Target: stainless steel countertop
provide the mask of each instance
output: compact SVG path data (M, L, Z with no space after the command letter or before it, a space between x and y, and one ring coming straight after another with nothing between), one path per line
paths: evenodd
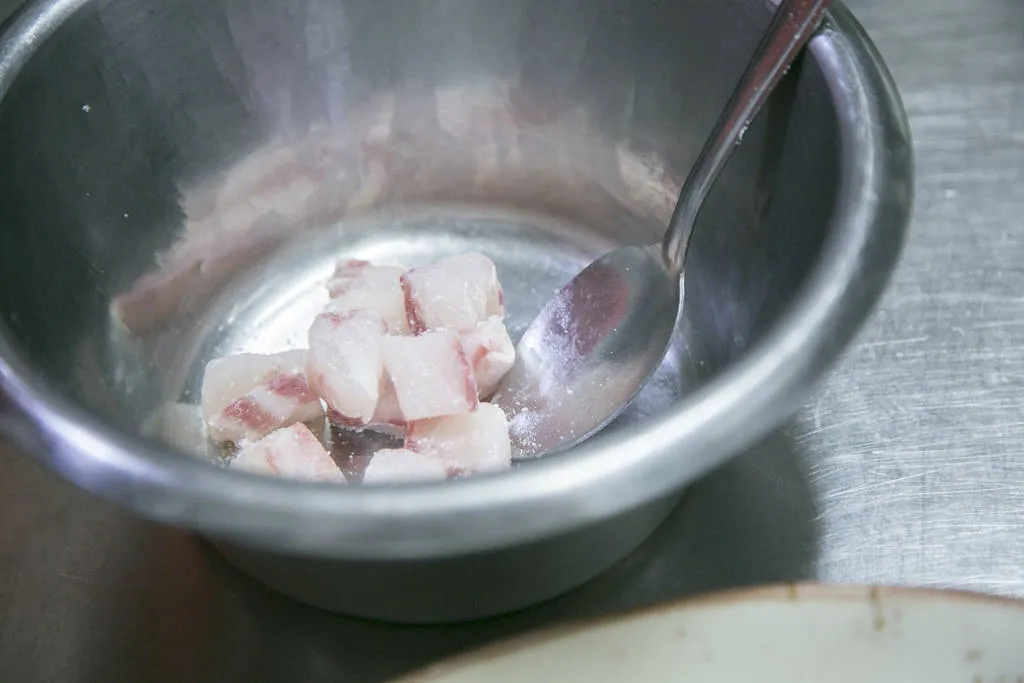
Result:
M952 586L1024 597L1024 234L1015 215L1024 208L1024 3L1015 0L851 0L847 2L871 33L896 76L912 121L918 164L916 213L904 259L878 313L796 421L758 447L702 481L650 542L598 580L541 608L484 623L441 628L409 628L361 622L322 613L276 596L238 574L193 536L142 522L69 486L8 450L0 451L0 681L372 681L505 634L564 618L600 613L724 586L797 579ZM0 0L0 14L14 3Z

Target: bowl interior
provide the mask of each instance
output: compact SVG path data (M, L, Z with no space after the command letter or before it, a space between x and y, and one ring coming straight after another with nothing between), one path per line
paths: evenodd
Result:
M306 324L324 298L321 284L338 257L355 256L414 265L472 248L493 257L504 283L514 338L551 292L595 256L615 246L655 241L669 217L678 188L768 18L766 7L758 0L696 0L686 3L638 3L627 0L575 0L555 4L531 0L323 0L298 6L290 2L95 0L82 5L32 54L0 104L0 330L46 383L121 430L195 451L206 451L192 405L205 360L234 351L271 351L301 344ZM832 101L817 62L807 58L794 68L748 134L702 211L685 277L685 304L674 347L657 377L614 428L659 414L750 351L795 297L827 238L839 180L840 137ZM344 453L358 455L373 445L349 443Z
M963 681L1019 680L1024 671L1019 645L1024 637L1024 603L965 594L874 588L787 586L717 595L578 627L570 626L491 647L402 680L406 683L502 683L527 680L557 680L566 683L609 683L627 680L662 683L683 679L694 683L751 680L767 683L813 683L838 680L847 683L951 683Z

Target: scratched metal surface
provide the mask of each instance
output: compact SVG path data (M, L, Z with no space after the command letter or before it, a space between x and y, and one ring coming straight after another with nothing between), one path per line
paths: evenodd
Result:
M795 426L793 444L803 452L819 525L817 575L830 580L906 582L960 586L1018 596L1024 595L1024 228L1020 217L1024 206L1024 4L1017 0L920 0L855 0L850 3L877 42L897 78L911 119L919 171L915 217L906 254L881 311Z
M811 402L789 427L699 484L651 542L593 584L536 610L480 624L426 630L369 624L323 614L277 597L236 574L193 537L136 520L63 484L11 452L0 452L0 680L121 681L376 680L498 636L568 617L594 614L724 586L801 578L953 586L1024 597L1024 228L1017 217L1024 206L1024 3L1015 0L848 0L872 34L895 74L912 120L919 168L916 214L904 260L877 315Z

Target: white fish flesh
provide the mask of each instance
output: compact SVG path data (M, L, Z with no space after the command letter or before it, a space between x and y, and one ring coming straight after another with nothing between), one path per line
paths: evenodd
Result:
M312 420L323 415L323 407L319 398L309 385L305 372L306 353L300 350L268 355L256 354L243 354L211 360L206 366L201 392L202 413L212 440L220 442L258 439L278 428Z
M471 330L479 323L492 316L503 317L505 312L502 292L494 263L483 254L469 253L439 260L430 265L410 270L401 277L405 295L405 304L409 323L415 333L438 329Z
M480 400L485 399L494 393L503 377L511 370L515 361L515 349L505 325L499 316L492 316L477 324L472 330L461 333L462 346L474 375Z
M363 260L348 260L338 264L335 273L327 283L328 292L332 300L328 307L329 311L341 313L364 309L377 312L382 316L389 334L404 335L410 332L406 311L405 297L401 282L405 269L396 266L373 265Z
M345 477L341 470L308 427L300 422L275 431L257 441L244 445L230 463L229 467L254 473L306 480L345 483Z
M327 404L329 418L340 425L359 428L371 423L376 412L384 379L380 344L387 329L381 314L363 309L345 313L323 313L316 318L309 331L309 349L306 366L310 386Z
M458 415L423 420L409 423L405 446L409 450L437 458L444 462L450 475L460 476L505 470L511 468L511 447L506 416L499 406L482 402L475 411Z
M388 336L383 338L380 347L385 369L394 386L401 411L406 421L464 413L474 410L478 403L477 385L457 332L450 330L438 330L411 337Z
M404 449L383 449L377 451L372 457L364 472L362 480L363 484L373 484L438 480L447 479L448 472L445 463L438 459L426 454L419 453Z
M404 435L407 422L399 404L396 389L389 375L385 372L383 376L380 395L376 409L370 423L365 427L370 430L399 437Z
M516 353L503 319L505 310L494 263L482 254L464 254L408 271L396 266L378 266L362 260L341 261L326 284L331 301L308 329L309 350L270 355L243 354L211 361L204 376L202 410L210 435L217 441L233 441L241 448L231 467L267 474L315 480L344 481L344 475L306 423L326 414L333 426L359 431L373 430L405 438L405 448L387 448L368 456L362 479L367 484L432 480L505 470L512 465L507 417L498 406L480 402L491 394L515 362Z

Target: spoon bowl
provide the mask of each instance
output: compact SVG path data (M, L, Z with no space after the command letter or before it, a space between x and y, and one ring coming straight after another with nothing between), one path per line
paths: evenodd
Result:
M829 0L783 0L682 187L662 244L649 247L626 246L603 256L582 271L547 303L517 344L516 362L491 399L509 415L514 459L528 459L568 448L600 430L627 407L664 358L678 317L681 290L680 279L693 228L703 202L755 116L818 27Z
M672 336L680 302L680 278L665 266L661 252L657 247L629 246L612 251L591 263L556 294L527 329L517 345L517 361L492 398L510 417L509 431L514 453L520 458L560 450L594 434L623 411L663 359Z

